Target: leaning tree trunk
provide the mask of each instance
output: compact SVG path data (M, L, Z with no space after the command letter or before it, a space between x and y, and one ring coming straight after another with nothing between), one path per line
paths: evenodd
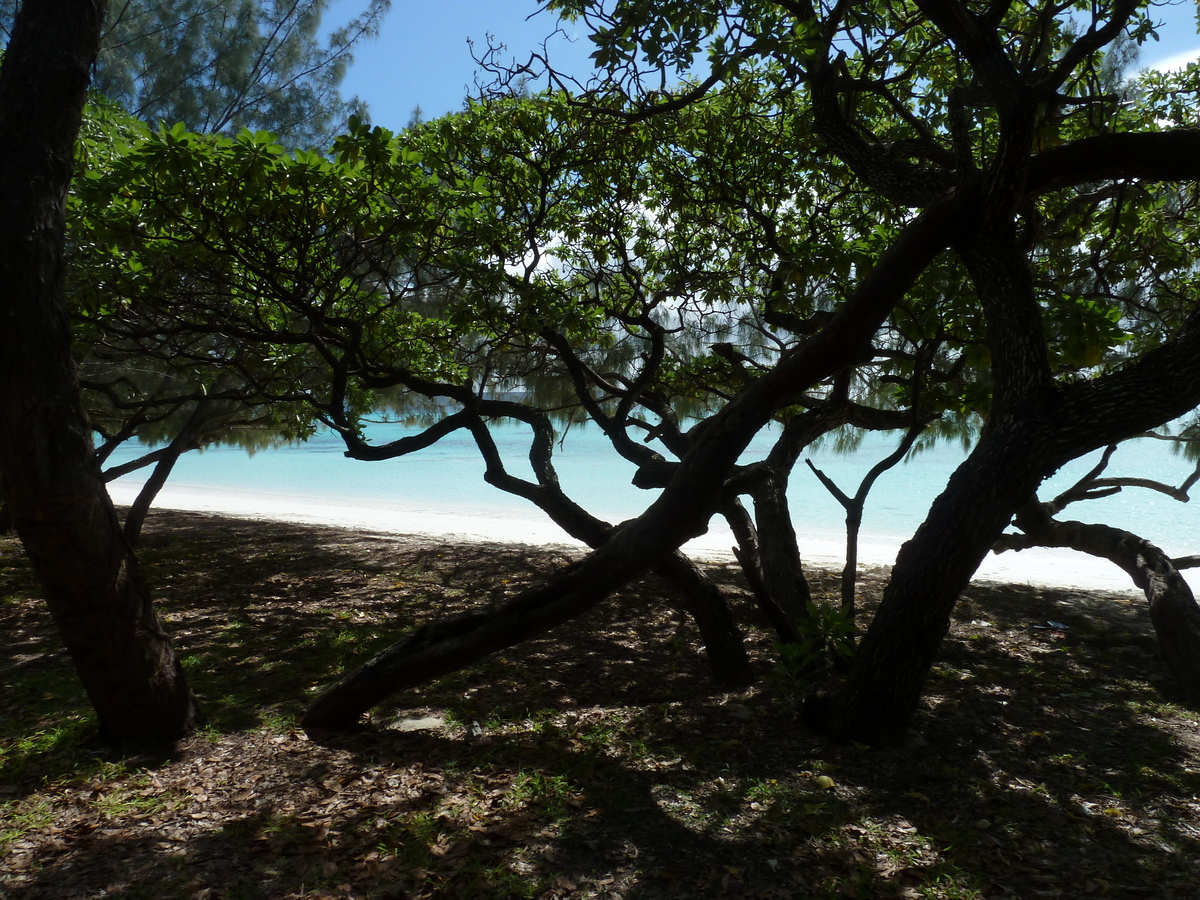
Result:
M693 429L694 443L657 500L639 517L622 524L606 542L582 560L555 575L544 584L521 594L491 614L471 614L433 623L379 655L317 697L304 717L305 727L351 727L370 709L393 693L455 670L556 626L590 608L689 539L703 533L719 505L722 484L750 440L788 399L841 369L861 354L894 304L951 239L972 199L967 191L925 211L905 227L901 235L823 331L737 395L720 412Z
M545 412L506 401L486 400L463 396L462 401L473 406L443 421L442 428L465 427L470 430L485 462L485 481L495 487L532 502L569 535L594 549L605 544L614 533L615 527L588 512L563 492L553 465L554 429ZM653 562L653 571L677 590L677 605L696 622L713 677L724 684L742 686L755 681L741 630L727 602L717 586L678 548ZM492 415L513 417L525 422L533 431L529 459L539 481L531 482L510 474L480 414L485 411ZM429 432L415 440L411 436L381 447L370 447L350 434L347 440L348 455L362 459L386 459L402 455L437 439L441 433Z
M105 6L88 0L41 0L22 3L0 71L0 133L6 137L6 151L0 158L0 482L17 531L38 576L57 625L96 711L103 738L115 743L146 746L167 744L194 728L195 707L185 679L162 628L101 479L75 373L64 290L65 201L72 171L73 151Z
M741 631L727 601L716 584L690 559L677 549L654 564L654 572L679 589L681 606L691 616L699 631L713 678L724 685L739 686L751 684L755 680Z
M1200 610L1192 591L1171 560L1159 547L1132 533L1109 525L1049 520L1024 534L1007 535L998 542L997 551L1010 549L1017 550L1038 546L1069 548L1110 560L1128 573L1147 598L1158 641L1170 670L1178 682L1189 703L1200 703Z
M853 673L831 709L813 708L815 723L839 737L886 744L900 739L918 705L923 683L958 597L989 550L1020 506L1034 495L1041 480L1067 461L1185 414L1200 401L1200 313L1193 313L1182 332L1135 362L1088 381L1057 385L1050 376L1041 315L1027 262L1015 241L1011 225L1004 224L977 232L961 250L985 311L996 387L992 414L974 451L953 475L914 537L901 548L875 619L862 642Z
M815 707L813 725L827 729L837 738L884 744L900 740L917 708L925 678L948 627L954 605L993 543L1011 520L1019 501L1035 490L1045 473L1029 452L1032 435L1010 423L1008 427L991 422L970 457L954 472L944 492L934 501L924 523L900 551L878 610L859 647L851 676L825 722L820 720L825 711Z

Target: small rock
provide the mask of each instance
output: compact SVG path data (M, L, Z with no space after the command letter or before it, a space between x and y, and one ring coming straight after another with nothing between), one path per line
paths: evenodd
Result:
M447 721L441 716L427 716L395 719L391 724L391 728L403 732L422 730L437 730L445 727Z

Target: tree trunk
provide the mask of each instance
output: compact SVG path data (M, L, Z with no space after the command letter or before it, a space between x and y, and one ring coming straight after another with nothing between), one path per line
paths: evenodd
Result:
M192 410L169 445L163 449L150 474L128 511L123 528L125 539L131 547L136 547L147 515L154 501L167 482L176 464L183 454L200 448L236 413L238 405L235 401L205 398L195 401ZM226 380L222 376L213 387L214 391L223 390ZM112 473L105 473L105 480L111 480Z
M1028 452L1031 441L1017 427L988 423L974 452L953 474L944 492L935 500L924 523L900 551L878 611L859 646L851 677L838 699L829 722L813 721L839 738L881 744L893 743L901 738L918 705L925 677L949 625L950 612L992 544L1011 520L1020 499L1030 496L1046 473Z
M105 4L86 0L42 0L22 4L0 72L0 130L8 144L0 160L0 425L0 480L16 529L43 586L52 614L98 715L102 738L114 743L141 746L167 745L193 729L195 718L194 703L101 480L75 373L63 283L65 201L72 170L73 152Z
M776 601L764 578L762 557L756 529L748 513L737 497L723 504L722 511L738 544L733 549L736 558L745 576L756 604L782 644L800 645L803 639L795 623Z
M709 579L691 559L677 549L654 565L654 571L679 589L683 608L693 619L699 629L713 678L720 683L733 686L743 686L753 683L755 678L745 646L743 635L729 606L718 586Z
M454 398L471 405L420 436L403 438L389 445L374 447L366 444L351 432L346 432L347 454L354 458L380 460L398 457L430 444L456 427L469 428L485 463L485 482L534 504L569 535L594 549L603 545L615 531L614 526L588 512L563 492L553 463L554 431L548 416L542 410L502 400L484 400L460 394ZM746 685L755 679L738 625L722 593L687 556L676 550L653 562L653 571L679 590L679 607L693 619L698 627L714 679L727 685ZM516 419L530 426L532 433L529 460L538 480L534 483L510 474L480 413Z
M1154 544L1132 533L1108 525L1048 520L1020 535L1006 535L997 543L997 552L1009 549L1018 550L1036 546L1065 547L1110 560L1128 573L1147 598L1155 631L1168 666L1189 703L1200 703L1200 609L1189 586L1168 556Z
M1050 373L1041 316L1026 259L1017 246L1010 223L1000 223L970 235L960 248L985 312L995 388L993 410L974 451L953 475L914 537L902 547L877 614L862 642L853 673L831 709L816 708L815 726L829 729L835 737L887 744L900 739L918 705L923 683L958 597L989 550L1022 504L1034 495L1041 481L1064 463L1090 451L1160 425L1192 410L1200 399L1200 313L1193 313L1178 335L1129 364L1090 380L1056 385ZM1001 214L991 209L993 222Z
M137 546L146 517L154 501L166 483L175 465L185 449L178 446L173 442L162 457L155 464L150 475L127 512L123 529L123 535L128 544L132 548Z
M805 575L786 494L788 483L788 471L772 467L768 476L755 486L751 493L754 504L754 516L761 552L763 578L770 594L793 623L803 623L811 620L811 591Z
M629 564L630 556L620 552L624 543L617 535L585 560L572 565L544 585L527 591L495 610L467 613L424 625L409 638L384 651L320 694L305 713L303 727L344 729L357 725L365 713L395 692L418 685L471 664L488 655L545 632L589 610L608 596L614 588L639 573ZM596 570L596 560L611 557L613 564ZM642 570L650 560L642 560Z

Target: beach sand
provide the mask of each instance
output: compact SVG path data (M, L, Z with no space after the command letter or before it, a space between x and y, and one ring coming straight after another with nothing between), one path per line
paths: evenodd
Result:
M479 513L466 510L422 508L398 508L391 502L340 504L325 498L168 485L156 500L155 509L198 512L253 520L312 525L461 543L483 543L579 550L585 549L532 507L519 512L491 509ZM1128 575L1109 562L1067 550L1042 548L987 556L974 581L1066 590L1138 594ZM805 564L818 569L840 569L845 560L845 539L842 533L812 532L801 519L795 523ZM732 563L734 538L722 520L714 519L707 533L683 546L686 553L700 562ZM903 538L866 534L860 537L858 553L861 568L874 570L892 565ZM128 505L136 495L136 485L118 482L108 486L115 503ZM1184 574L1198 579L1192 590L1200 588L1200 575Z

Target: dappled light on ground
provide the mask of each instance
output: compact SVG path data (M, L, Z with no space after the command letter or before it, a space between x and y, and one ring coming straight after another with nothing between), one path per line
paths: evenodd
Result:
M90 749L89 714L13 540L4 544L0 586L6 714L0 741L0 891L13 898L428 897L1193 897L1200 875L1200 727L1196 713L1175 704L1144 607L1136 598L981 586L970 588L930 680L916 735L898 749L830 745L797 727L795 684L773 667L771 639L754 629L747 634L761 681L749 691L725 692L711 684L690 622L666 603L663 585L648 581L557 632L399 699L357 734L305 735L295 718L316 689L431 617L500 600L565 558L557 551L452 544L161 512L151 516L142 557L210 724L171 759L112 760ZM746 622L754 617L734 571L716 571ZM863 586L867 608L882 582L875 574Z

